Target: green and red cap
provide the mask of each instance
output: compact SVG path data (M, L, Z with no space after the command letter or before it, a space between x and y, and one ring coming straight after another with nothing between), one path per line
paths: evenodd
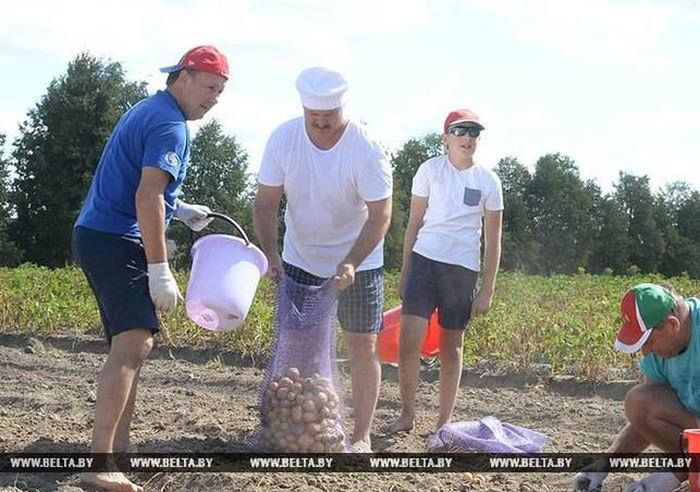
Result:
M617 350L627 353L634 353L642 347L649 337L653 329L663 322L673 309L675 302L674 297L660 285L649 283L641 283L626 292L621 301L620 307L623 323L618 332L614 345Z

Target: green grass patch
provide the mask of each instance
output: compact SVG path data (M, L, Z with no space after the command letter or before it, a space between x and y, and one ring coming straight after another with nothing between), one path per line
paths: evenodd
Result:
M465 364L474 365L484 360L494 361L515 371L528 369L534 364L548 364L554 374L570 374L591 379L610 378L610 368L633 368L637 358L615 352L612 344L619 321L619 298L627 288L642 281L663 282L663 278L650 275L625 277L582 275L562 275L547 277L500 272L493 306L489 314L476 320L469 326L465 339ZM44 336L59 334L73 336L84 334L101 336L102 332L98 311L93 296L80 270L74 267L51 269L29 265L11 269L0 269L0 332ZM263 278L244 326L232 332L216 334L200 328L188 319L182 302L175 312L162 316L162 340L173 346L211 347L231 350L260 360L267 355L271 342L274 311L274 284ZM399 304L396 288L398 276L394 271L386 274L385 294L386 310ZM669 280L683 296L696 295L700 290L700 282L684 277ZM187 274L179 271L176 276L183 292L187 282Z

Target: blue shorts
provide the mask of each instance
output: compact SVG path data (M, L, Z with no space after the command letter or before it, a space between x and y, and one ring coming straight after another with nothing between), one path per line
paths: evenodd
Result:
M411 263L407 278L402 306L402 314L418 316L429 320L433 312L437 307L440 326L446 329L457 330L464 330L468 324L478 276L478 272L460 266L432 260L413 252L411 258Z
M84 273L96 299L107 340L110 344L112 338L120 333L135 329L147 329L154 333L159 332L159 322L150 295L148 285L147 263L141 240L137 238L107 233L83 227L77 227L73 229L72 245L74 258Z
M340 294L338 301L338 320L345 331L357 333L367 333L371 334L378 333L382 327L383 319L384 291L383 268L374 269L356 272L354 283ZM285 274L298 283L306 285L320 285L328 279L313 275L300 268L284 262Z

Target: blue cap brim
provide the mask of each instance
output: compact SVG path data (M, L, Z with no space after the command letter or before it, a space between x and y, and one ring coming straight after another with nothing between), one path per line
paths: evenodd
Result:
M165 73L172 73L181 70L182 68L178 63L177 65L169 66L164 67L160 68L160 72Z

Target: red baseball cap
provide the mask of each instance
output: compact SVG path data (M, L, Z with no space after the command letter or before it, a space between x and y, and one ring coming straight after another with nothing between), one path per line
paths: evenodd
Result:
M479 118L475 113L468 109L459 109L453 111L449 113L444 123L444 132L446 133L449 127L456 124L461 123L473 123L482 130L486 128L480 123Z
M178 64L161 68L160 71L164 73L172 73L184 69L196 70L222 76L227 79L229 78L229 65L226 56L213 46L209 45L202 45L191 49L181 58Z

